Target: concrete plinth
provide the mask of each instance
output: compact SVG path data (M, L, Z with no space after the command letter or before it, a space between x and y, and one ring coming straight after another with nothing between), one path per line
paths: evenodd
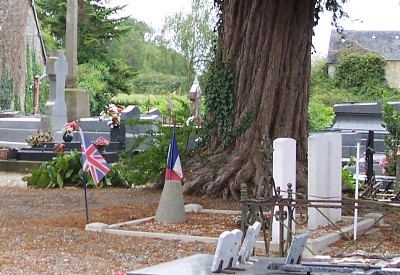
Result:
M155 219L160 222L173 223L181 223L186 221L186 216L184 204L182 185L181 181L167 180L164 185L160 200L156 214Z
M88 91L79 89L66 88L65 91L65 99L67 107L67 118L69 122L74 121L76 121L82 118L86 118L90 117L90 106L89 95Z

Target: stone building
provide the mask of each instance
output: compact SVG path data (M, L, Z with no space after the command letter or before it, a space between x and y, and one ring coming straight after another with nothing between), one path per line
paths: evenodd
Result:
M41 35L35 7L34 0L1 0L0 3L0 105L1 109L12 109L18 105L23 109L26 89L25 80L27 69L27 62L32 58L28 58L29 52L35 55L36 62L44 68L46 57L44 45Z
M400 89L400 31L353 31L355 30L344 31L340 35L336 30L332 30L331 33L330 41L327 59L328 67L328 72L331 78L333 77L335 72L335 66L340 52L343 48L350 47L358 51L365 52L374 52L382 56L387 61L385 68L386 79L389 87Z

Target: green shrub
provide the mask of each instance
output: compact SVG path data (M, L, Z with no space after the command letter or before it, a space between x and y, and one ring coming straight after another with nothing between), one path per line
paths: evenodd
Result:
M374 86L378 84L385 84L385 72L384 67L386 62L383 57L378 54L369 52L361 54L359 53L349 52L351 53L344 53L340 56L336 65L335 78L335 83L337 87L349 89L354 88L370 87Z
M384 136L386 164L383 167L386 175L391 176L396 176L396 155L397 149L400 144L400 116L395 109L393 105L385 103L382 107L382 118L385 123L381 125L390 133Z
M151 131L145 136L139 136L135 137L131 145L125 151L121 153L121 161L125 163L126 167L131 167L134 169L129 172L129 180L135 185L143 185L152 182L157 182L163 174L166 165L168 148L170 142L171 132L171 127L162 127L160 123L156 132ZM184 126L175 128L175 134L178 146L179 153L182 164L184 164L185 156L191 153L187 150L188 145L187 142L189 137L196 129L192 123L188 125L182 122ZM135 152L137 147L146 143L146 149L138 153ZM183 110L178 119L186 119L190 115ZM137 121L131 121L127 123L142 123Z
M111 101L113 94L109 86L107 80L110 76L109 68L104 64L94 61L93 62L82 64L78 66L78 86L83 89L88 91L90 99L90 114L93 116L97 116L108 106Z
M30 176L23 177L22 180L26 181L28 187L45 188L62 188L68 186L78 186L82 185L83 179L83 173L81 161L81 156L75 148L69 153L59 153L50 161L42 163L39 168L33 171ZM98 187L114 186L131 187L127 179L128 171L121 165L115 165L111 167L110 172L99 182ZM87 179L87 186L94 186L93 179L88 172Z
M323 104L311 101L309 104L308 108L309 122L309 127L310 131L322 131L326 129L326 127L331 126L334 118L334 114L333 109L334 108L323 105Z
M189 90L189 81L187 77L155 73L150 74L139 74L133 81L133 85L135 93L152 94L162 94L167 95L175 91L179 94L184 93Z

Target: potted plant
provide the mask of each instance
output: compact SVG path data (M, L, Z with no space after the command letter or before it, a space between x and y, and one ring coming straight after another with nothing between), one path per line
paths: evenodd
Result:
M74 121L70 122L66 122L62 130L62 135L64 142L71 142L73 139L73 131L77 130L76 129L76 122Z
M36 130L38 131L34 131L27 137L26 142L32 147L39 147L42 143L46 142L50 142L53 141L52 131L42 130Z
M105 147L109 145L109 141L105 138L101 136L97 138L93 143L96 147L99 152L101 153L105 152Z

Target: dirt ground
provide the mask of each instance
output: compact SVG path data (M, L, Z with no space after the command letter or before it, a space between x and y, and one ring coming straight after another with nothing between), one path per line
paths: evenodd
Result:
M121 236L87 231L84 230L86 220L84 198L84 192L82 188L47 189L35 189L20 187L15 180L11 187L5 186L0 187L0 274L112 274L116 271L126 272L147 266L195 254L200 253L213 253L216 245L207 245L199 242L193 243ZM89 216L89 222L99 222L110 224L147 217L155 215L162 190L137 188L133 189L109 188L107 189L87 189ZM185 197L185 203L197 203L206 208L239 210L239 203L232 201L225 201L221 199L210 200L197 197ZM213 222L216 231L223 232L224 228L219 228L217 223ZM236 227L233 220L232 227Z
M45 189L32 189L24 187L16 178L10 179L8 184L0 184L0 274L112 274L117 271L125 272L199 253L214 253L215 245L200 243L201 242L189 243L156 239L131 237L84 231L86 220L83 188ZM89 222L99 222L111 224L138 219L155 215L161 193L159 189L138 188L132 189L108 188L106 189L88 189ZM389 226L377 227L369 234L361 237L355 245L344 237L332 247L331 255L340 254L344 247L350 246L346 253L362 250L368 253L386 256L398 254L400 238L393 229L399 222L397 210L385 214L384 222ZM213 217L200 219L194 214L188 214L188 222L174 229L164 229L159 231L180 231L184 232L184 228L190 227L203 232L203 236L217 236L225 230L230 230L237 227L234 215L219 223ZM195 203L209 209L217 209L240 210L238 203L232 200L209 199L198 197L184 196L185 203ZM162 224L152 223L148 227L161 229ZM2 174L0 179L3 183L6 175ZM139 230L145 230L143 226Z

